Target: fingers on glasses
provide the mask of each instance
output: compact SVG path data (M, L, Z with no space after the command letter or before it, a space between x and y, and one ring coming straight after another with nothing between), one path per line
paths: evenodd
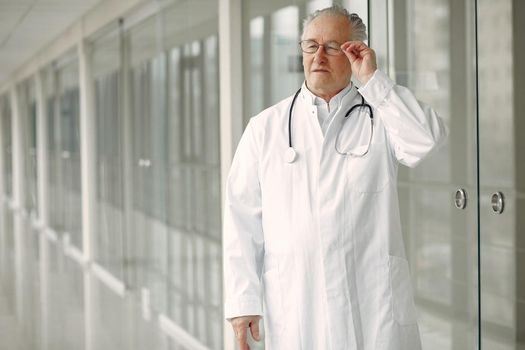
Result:
M322 46L326 54L331 55L337 55L342 53L340 45L336 42L328 42L324 44L320 44L313 40L304 40L299 43L303 52L311 54L316 53L321 46Z

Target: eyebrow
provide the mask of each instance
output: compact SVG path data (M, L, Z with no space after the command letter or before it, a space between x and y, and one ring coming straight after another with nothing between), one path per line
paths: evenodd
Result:
M330 40L325 42L326 43L335 43L339 45L343 45L338 42L339 41L334 40ZM318 40L312 39L306 38L308 39L302 39L302 41L313 41L319 44L317 41Z

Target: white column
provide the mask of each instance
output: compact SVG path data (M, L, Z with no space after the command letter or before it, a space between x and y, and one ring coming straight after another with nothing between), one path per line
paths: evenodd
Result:
M226 180L236 147L243 131L243 101L242 48L242 0L219 0L219 23L220 97L220 147L222 203L224 203ZM223 333L224 341L224 349L233 349L235 341L231 325L225 320Z
M9 91L10 96L11 114L12 138L12 148L13 190L13 200L15 208L18 210L23 208L24 200L24 165L23 142L22 117L19 104L19 96L16 87L13 85Z
M46 104L46 95L43 72L38 72L35 76L36 107L37 139L37 171L38 213L38 218L39 222L42 227L47 227L49 222L48 199L48 169L49 165L48 146L48 137L47 133L48 125L48 120Z
M81 162L82 206L82 218L83 252L85 261L91 262L93 260L92 239L94 234L95 224L96 177L95 150L95 131L94 108L94 88L92 76L91 57L91 49L86 41L82 40L78 45L79 65L80 121L80 140ZM93 329L92 284L92 276L86 271L84 279L85 350L90 350L94 348L92 343L94 335Z
M83 243L83 250L85 259L91 260L92 256L92 248L91 244L94 231L95 220L95 205L96 195L95 188L96 184L95 143L94 97L94 89L91 70L91 51L86 42L82 41L78 46L79 62L79 70L80 78L79 82L80 100L80 141L81 163L82 203L82 221Z
M42 350L47 350L49 341L48 338L49 306L49 281L48 275L49 253L49 242L45 234L49 224L48 195L48 169L49 165L48 146L48 134L47 136L48 124L46 92L44 82L45 78L43 71L38 71L35 75L36 113L37 153L37 164L38 220L40 228L39 243L39 248L40 262L39 266L40 280L41 320L40 324L41 342Z
M23 212L24 192L24 164L23 143L22 116L19 104L19 97L15 84L9 89L11 109L12 143L13 185L14 242L15 294L16 298L15 307L18 321L22 321L24 312L23 295L23 270L24 259L23 218L21 214Z
M7 207L6 202L3 201L6 197L4 185L5 180L4 175L5 170L4 165L5 160L4 159L4 143L3 139L4 135L3 114L5 108L4 103L8 103L4 98L0 98L0 275L5 276L6 266L7 264L5 262L8 255L7 247L5 218Z
M378 64L379 68L389 73L389 62L390 62L388 42L389 35L388 30L389 22L388 11L390 0L386 1L371 1L368 9L370 22L368 26L369 36L369 44L376 52Z
M237 144L243 132L243 110L242 53L242 0L219 0L219 17L220 89L220 111L221 163L222 194L224 200L224 189L228 172L230 167Z
M3 120L4 116L3 113L5 108L4 103L8 103L4 98L0 98L0 205L4 205L2 204L5 194L5 190L4 186L5 182L4 171L5 173L4 164L5 160L4 159L4 153L5 151L3 147L4 128L3 124Z

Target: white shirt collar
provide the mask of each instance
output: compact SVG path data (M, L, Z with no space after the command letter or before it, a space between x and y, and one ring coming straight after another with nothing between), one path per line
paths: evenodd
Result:
M319 97L314 94L308 89L306 85L306 80L302 85L301 90L301 94L304 100L313 105L321 105L327 101ZM347 86L336 95L330 99L329 103L331 111L334 107L337 108L340 104L342 100L351 90L353 86L353 84L351 81Z

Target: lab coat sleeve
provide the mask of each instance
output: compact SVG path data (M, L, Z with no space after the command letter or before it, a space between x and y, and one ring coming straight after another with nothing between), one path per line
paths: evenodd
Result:
M446 137L447 129L443 121L432 108L417 101L411 91L404 87L397 85L382 71L376 70L372 78L359 91L370 105L371 104L384 126L394 154L399 162L410 167L415 166L442 143Z
M259 154L252 121L251 120L241 138L234 157L227 181L223 226L223 255L225 303L225 318L229 320L235 317L246 315L262 315L261 279L264 245L262 226L262 216L261 193L258 174Z

